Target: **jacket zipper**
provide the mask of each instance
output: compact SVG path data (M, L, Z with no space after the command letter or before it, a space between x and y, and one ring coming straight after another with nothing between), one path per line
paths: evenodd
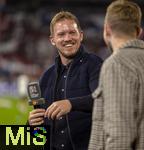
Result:
M68 131L68 136L69 134L70 141L72 145L72 149L75 150L76 150L75 147L74 143L71 136L70 126L69 125L68 114L66 114L66 119ZM67 97L66 88L67 90L67 82L68 78L72 65L72 63L71 63L68 69L66 76L66 78L64 86L64 99L68 98Z

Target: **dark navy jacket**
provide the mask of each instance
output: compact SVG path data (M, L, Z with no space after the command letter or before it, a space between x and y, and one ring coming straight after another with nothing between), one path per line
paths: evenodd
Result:
M91 127L92 112L93 100L91 95L93 91L97 88L99 75L102 62L101 58L97 57L96 55L85 52L81 45L81 47L78 53L72 62L69 68L65 84L65 99L69 99L72 105L72 109L71 112L66 115L66 126L64 130L68 129L67 130L71 140L73 147L74 150L87 150L90 135ZM40 80L40 86L42 94L42 97L44 97L46 101L46 105L45 108L47 108L54 100L55 94L56 82L58 77L59 67L59 56L56 60L55 64L48 69L43 75ZM65 146L63 145L62 149L67 150L69 150L68 146L67 139L64 139ZM45 120L45 124L48 125L53 126L53 122L49 119ZM50 138L52 138L52 134L51 132Z

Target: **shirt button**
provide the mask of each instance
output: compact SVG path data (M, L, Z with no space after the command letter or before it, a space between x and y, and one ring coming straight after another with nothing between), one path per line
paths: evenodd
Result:
M66 75L64 75L64 78L66 78Z
M64 89L61 89L62 92L64 92Z
M82 62L82 59L79 61Z
M61 147L64 147L66 145L62 144L61 143Z
M61 133L63 134L64 132L62 129Z
M63 119L63 117L60 117L59 120Z

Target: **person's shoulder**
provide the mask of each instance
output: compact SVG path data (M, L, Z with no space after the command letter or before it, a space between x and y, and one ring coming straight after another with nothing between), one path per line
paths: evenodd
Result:
M53 76L54 78L54 73L55 65L54 64L52 65L44 71L40 77L39 82L41 86L45 86L46 85L48 81L52 80Z
M102 69L102 70L106 70L104 71L109 70L118 70L119 68L123 69L121 68L127 68L128 69L127 65L129 64L126 65L125 62L124 64L121 58L122 57L121 54L117 53L116 53L114 54L113 54L106 59L103 64Z
M47 68L45 72L48 73L54 70L55 68L55 64L53 64Z
M44 78L50 76L50 74L53 74L55 68L55 64L53 64L50 66L42 73L41 78Z
M115 64L117 61L115 55L111 54L113 55L111 55L106 59L105 60L103 64L103 66L109 66Z
M87 55L86 53L87 57L87 58L89 62L89 63L94 64L92 63L96 64L94 63L98 64L96 63L101 64L103 63L103 62L102 58L101 58L94 53L88 53L87 51Z
M85 63L87 67L90 72L94 72L100 70L101 67L103 63L103 61L100 57L95 54L90 52L86 52L86 58L85 56L86 60L85 62L87 63Z

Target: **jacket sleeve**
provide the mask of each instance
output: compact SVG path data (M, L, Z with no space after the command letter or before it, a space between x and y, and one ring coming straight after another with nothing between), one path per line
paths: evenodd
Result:
M136 72L135 72L126 66L123 65L118 62L114 62L107 66L106 68L102 75L102 86L103 90L104 106L104 120L105 142L105 149L110 150L123 150L121 149L129 150L133 149L132 146L134 143L136 139L137 135L137 127L136 129L137 123L137 101L136 103L137 97L137 92L136 94L139 85L138 84L138 80Z
M85 95L81 97L69 98L70 101L72 105L72 110L81 111L85 111L92 112L93 102L92 94L95 89L97 88L98 84L99 77L101 65L102 65L102 61L101 58L97 57L93 60L95 61L91 61L89 58L88 67L88 73L89 79L88 77L89 83L88 81L89 85L88 85L91 92L89 95Z

